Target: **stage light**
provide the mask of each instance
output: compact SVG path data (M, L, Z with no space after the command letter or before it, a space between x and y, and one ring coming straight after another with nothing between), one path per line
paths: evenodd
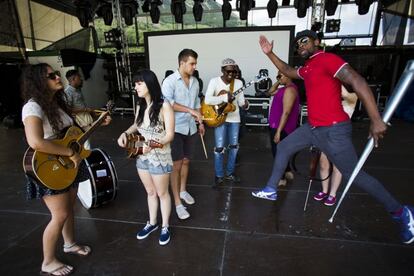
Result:
M150 10L150 0L145 0L142 5L141 7L143 12L146 13L148 13Z
M138 5L136 1L134 0L120 0L120 4L121 14L124 19L126 25L131 26L129 25L133 25L133 19L136 15L137 13Z
M158 6L162 4L162 2L158 0L151 0L150 7L150 15L152 23L157 24L159 23L160 15L160 11Z
M325 8L327 16L332 16L334 15L338 5L338 0L326 0L325 4Z
M104 21L104 24L111 27L113 19L112 8L111 4L107 2L102 2L96 11L96 13L98 17L102 17Z
M316 21L311 27L311 30L317 32L317 33L321 31L322 31L323 25L321 22Z
M278 2L275 0L269 0L268 4L267 5L267 10L269 18L274 18L276 15L278 7Z
M74 4L76 7L76 15L80 23L80 24L83 28L87 28L89 25L89 23L92 19L92 14L91 5L88 1L82 0L75 0L74 3Z
M340 26L341 20L339 19L335 19L331 20L327 20L326 23L326 33L335 32L339 32L340 30Z
M112 42L120 41L121 33L121 31L119 29L115 28L108 31L109 32L104 32L104 33L105 42L114 43Z
M307 0L294 0L294 6L297 10L297 14L298 18L302 18L306 16L307 10L309 7L309 1Z
M358 6L358 14L361 15L367 14L369 10L370 6L373 2L373 0L358 0L360 1L356 1L356 3Z
M194 0L193 13L195 21L198 22L202 21L203 8L201 4L204 0Z
M249 8L250 2L249 4L249 0L237 0L236 4L236 8L239 12L239 16L240 20L247 20Z
M183 23L183 16L186 12L185 0L172 0L171 7L172 14L174 15L175 21L177 23Z
M222 7L222 12L223 20L225 21L229 20L231 15L232 10L231 3L230 5L229 0L224 0Z

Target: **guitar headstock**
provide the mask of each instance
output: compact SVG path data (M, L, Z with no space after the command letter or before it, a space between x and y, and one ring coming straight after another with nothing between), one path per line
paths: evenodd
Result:
M105 109L106 107L106 111L109 111L107 112L112 113L114 111L115 107L115 102L111 100L109 100L106 104Z

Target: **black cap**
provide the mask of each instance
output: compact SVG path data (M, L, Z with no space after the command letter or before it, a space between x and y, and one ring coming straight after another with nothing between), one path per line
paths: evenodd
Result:
M305 31L298 32L296 35L295 40L294 38L294 43L296 43L300 38L304 37L308 37L314 39L319 39L319 38L316 32L315 32L311 30L303 30Z

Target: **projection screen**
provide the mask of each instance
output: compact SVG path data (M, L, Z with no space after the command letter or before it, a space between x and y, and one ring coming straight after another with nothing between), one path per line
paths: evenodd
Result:
M233 58L239 66L242 72L242 76L247 83L252 80L258 74L260 69L268 69L273 83L277 72L275 67L271 62L263 53L259 45L259 36L263 34L270 40L274 40L274 51L280 58L286 62L290 62L290 51L294 34L294 26L279 26L277 27L257 27L245 28L207 29L183 31L153 32L148 32L144 34L147 57L147 67L155 72L160 82L164 79L166 70L176 70L178 67L178 54L182 49L187 48L195 50L198 54L198 60L197 69L204 85L203 92L204 94L211 78L221 76L221 61L226 58ZM245 91L245 95L254 95L255 91L253 86Z

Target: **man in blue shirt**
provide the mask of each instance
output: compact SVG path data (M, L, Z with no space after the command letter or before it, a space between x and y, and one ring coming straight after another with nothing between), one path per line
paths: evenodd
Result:
M183 49L179 54L178 59L179 65L179 69L169 76L163 81L162 88L162 92L164 96L172 105L175 112L175 134L174 139L171 145L173 164L173 171L171 175L171 183L177 215L181 219L187 219L190 215L182 203L181 198L189 205L196 203L194 199L186 190L186 187L189 168L189 163L192 156L197 130L196 122L199 122L199 130L200 135L204 135L205 131L200 110L200 100L198 96L199 90L199 84L197 80L193 75L196 69L198 54L194 51L190 49Z
M83 80L78 70L70 70L66 72L66 77L69 83L65 89L66 99L69 106L71 106L73 114L75 115L75 119L78 125L85 131L89 129L92 125L94 120L92 116L94 110L87 107L81 90L83 84ZM83 144L86 149L91 149L91 145L89 139Z

